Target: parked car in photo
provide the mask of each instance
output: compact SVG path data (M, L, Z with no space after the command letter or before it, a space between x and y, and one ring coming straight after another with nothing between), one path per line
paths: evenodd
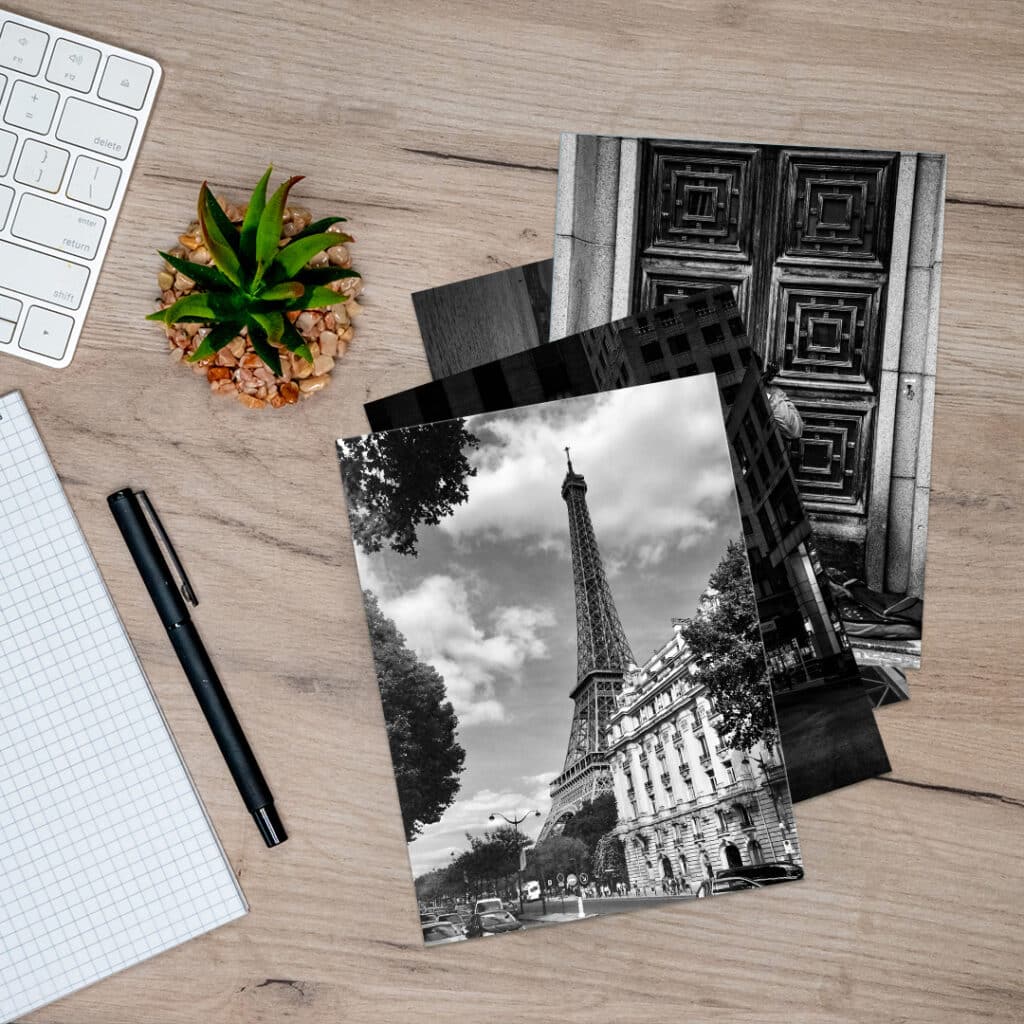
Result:
M426 945L448 944L454 942L466 941L467 936L454 925L448 922L435 920L422 926L423 937Z
M696 891L696 897L701 898L731 892L763 888L762 884L751 879L740 877L716 877L711 884L707 880L703 881Z
M480 914L474 914L470 921L467 935L471 938L491 935L523 929L524 925L506 910L491 910Z
M783 862L768 862L770 863L754 864L720 869L715 872L716 878L747 878L757 882L762 885L769 885L804 878L804 869L799 865Z
M492 912L502 912L505 908L502 900L497 897L487 897L476 900L473 910L473 917Z
M451 924L459 930L464 935L468 929L468 918L457 912L449 912L438 915L438 921Z

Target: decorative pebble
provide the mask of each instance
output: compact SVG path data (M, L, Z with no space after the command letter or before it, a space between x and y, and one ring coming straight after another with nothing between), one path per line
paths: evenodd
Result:
M309 394L316 392L326 386L329 381L328 377L325 375L312 377L300 381L299 388L302 393Z

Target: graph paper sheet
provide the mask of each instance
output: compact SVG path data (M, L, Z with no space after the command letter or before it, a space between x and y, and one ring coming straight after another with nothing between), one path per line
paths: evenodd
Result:
M0 397L0 1021L6 1021L247 913L244 897L212 828L20 393Z

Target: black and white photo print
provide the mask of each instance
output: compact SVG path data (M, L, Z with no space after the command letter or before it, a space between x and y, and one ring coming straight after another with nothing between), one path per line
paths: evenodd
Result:
M444 944L774 885L804 876L745 544L718 385L713 374L701 375L434 422L339 441L337 449L425 943Z
M561 338L721 283L733 288L753 346L773 375L772 386L798 410L789 447L799 490L859 661L915 669L920 663L946 162L939 154L564 134L561 140L554 258L551 338Z
M713 374L724 410L743 534L751 568L771 680L775 694L793 798L798 801L888 770L888 763L872 712L873 705L907 697L902 675L894 669L868 671L856 664L832 596L831 586L818 557L789 463L783 426L791 412L762 387L757 359L747 341L733 291L721 287L366 404L371 429L383 430L600 391L631 388L676 377Z
M435 379L510 354L534 347L549 340L552 273L552 260L547 260L498 271L460 282L449 283L412 294L412 299L431 374Z

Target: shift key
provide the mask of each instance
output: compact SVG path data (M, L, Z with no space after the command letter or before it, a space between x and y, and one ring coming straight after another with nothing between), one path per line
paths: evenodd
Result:
M83 265L0 240L0 287L70 309L79 309L89 277L89 268Z
M105 225L105 219L99 215L44 198L28 192L22 198L10 232L17 237L69 254L93 260L98 250Z

